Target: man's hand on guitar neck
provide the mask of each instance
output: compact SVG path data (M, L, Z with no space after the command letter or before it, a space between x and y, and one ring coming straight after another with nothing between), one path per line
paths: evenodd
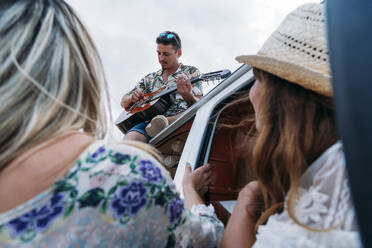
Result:
M135 103L139 101L144 98L144 94L141 90L137 89L132 92L132 93L128 95L129 94L124 95L121 102L121 106L126 109L127 109L133 105Z
M183 98L187 103L189 106L191 105L200 99L201 96L195 96L192 91L192 86L189 79L184 79L186 78L182 75L179 75L177 79L177 90L178 92Z

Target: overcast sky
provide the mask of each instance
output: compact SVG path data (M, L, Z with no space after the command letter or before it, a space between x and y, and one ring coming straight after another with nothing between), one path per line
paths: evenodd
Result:
M155 40L159 33L168 30L177 32L181 37L183 49L183 54L180 60L184 64L193 65L199 68L201 72L208 72L225 68L233 71L240 66L235 57L242 54L256 53L262 44L288 13L300 5L309 1L305 0L182 0L95 0L66 0L72 5L88 28L97 46L102 58L109 85L113 115L114 120L121 111L120 102L121 96L132 88L143 76L160 68L157 60Z

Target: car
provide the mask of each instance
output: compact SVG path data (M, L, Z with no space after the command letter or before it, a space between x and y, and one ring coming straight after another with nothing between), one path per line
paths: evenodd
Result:
M218 202L225 208L221 208L221 214L225 213L225 209L231 212L238 195L239 189L254 178L249 162L241 158L242 152L239 145L242 141L243 136L241 132L248 132L247 127L235 129L229 127L236 124L250 111L253 111L249 104L242 103L236 106L231 106L228 104L241 95L247 94L249 89L255 80L253 74L252 68L247 65L243 65L233 72L229 77L222 81L210 91L200 100L188 109L174 122L149 141L149 143L159 150L163 155L165 159L165 164L172 176L179 192L182 192L182 180L187 162L191 164L193 169L197 168L205 164L210 163L212 172L212 183L205 199L219 206Z

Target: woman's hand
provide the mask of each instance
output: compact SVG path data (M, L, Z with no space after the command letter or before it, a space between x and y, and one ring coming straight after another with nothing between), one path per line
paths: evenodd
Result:
M186 165L185 171L182 183L186 207L190 209L194 205L200 204L204 204L202 197L207 191L209 185L211 181L211 174L210 165L208 164L199 168L192 172L190 165Z
M210 164L207 164L200 167L194 171L192 173L191 169L191 165L186 165L185 173L184 175L182 185L183 183L183 188L191 188L195 190L201 196L203 196L208 190L209 185L211 182L211 173Z

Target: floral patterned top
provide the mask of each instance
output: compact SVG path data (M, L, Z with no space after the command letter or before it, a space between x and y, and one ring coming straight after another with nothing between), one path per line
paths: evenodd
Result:
M168 87L177 85L177 79L179 75L183 74L186 78L191 79L200 75L199 71L196 67L192 66L184 65L181 62L176 72L169 76L167 82L164 82L162 76L163 71L161 69L156 72L151 73L147 75L138 82L135 88L131 90L128 94L131 94L135 89L139 89L146 94L154 92L159 89L166 85ZM174 104L172 104L166 112L164 116L172 116L184 111L188 108L187 104L180 94L176 93L175 98ZM192 90L195 96L202 96L202 86L200 82L196 82Z
M186 209L169 174L152 156L137 148L121 144L108 144L103 141L97 141L92 144L82 153L77 161L64 178L56 183L49 189L23 204L0 215L0 247L17 247L21 246L34 247L217 247L223 234L223 225L216 217L212 206L197 205L191 210Z

